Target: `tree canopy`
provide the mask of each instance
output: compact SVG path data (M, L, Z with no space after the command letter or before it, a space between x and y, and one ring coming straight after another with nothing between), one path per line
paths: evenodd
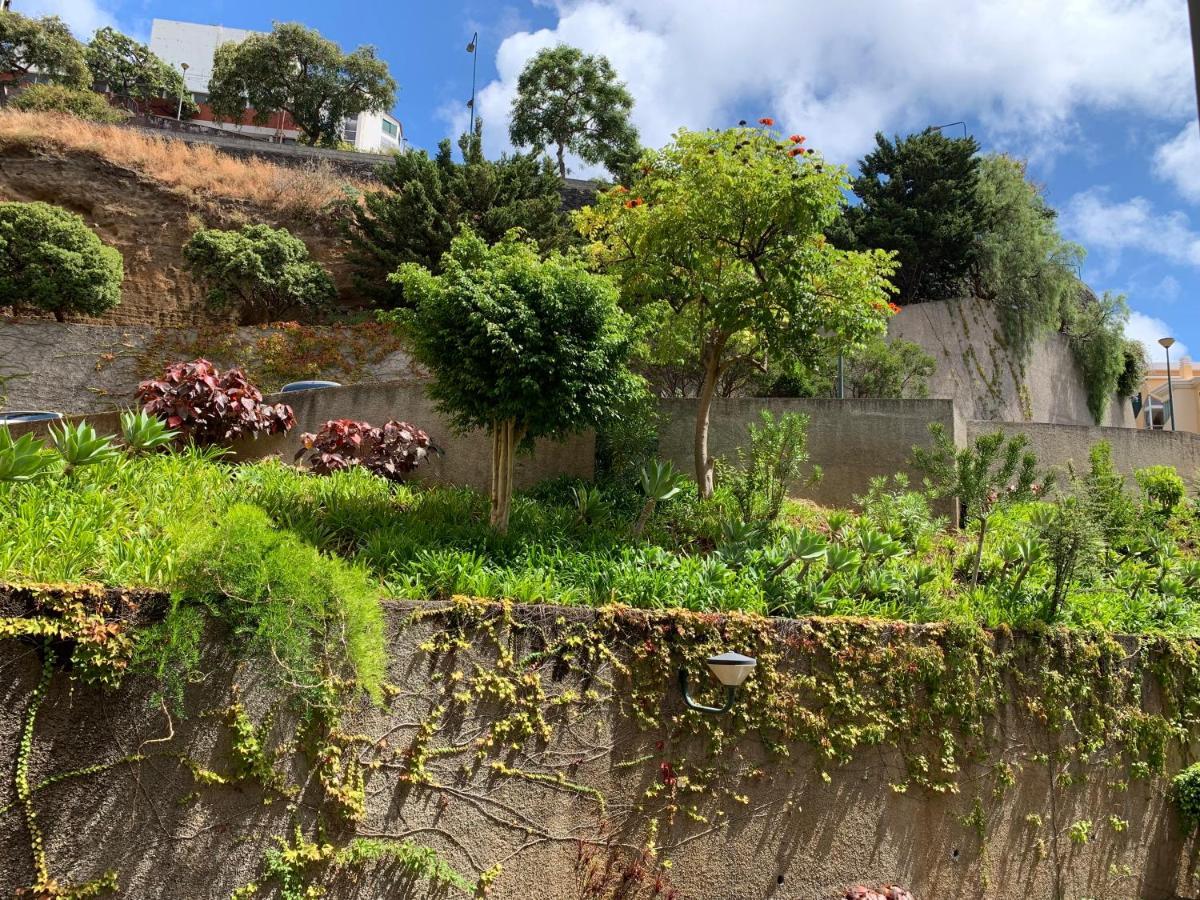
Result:
M85 56L94 86L105 89L127 108L135 112L143 111L146 103L154 98L169 98L176 101L183 97L183 112L192 116L198 110L186 88L181 72L158 57L145 45L108 26L97 30L85 50Z
M895 277L898 304L956 298L968 293L978 254L977 236L983 231L986 213L978 194L979 168L978 145L972 137L951 138L934 129L889 141L882 133L876 133L876 148L860 160L860 173L850 184L861 203L846 209L843 222L830 234L839 245L858 249L881 248L895 252L899 268Z
M264 224L251 224L236 230L200 229L191 236L183 251L187 264L209 288L208 299L218 309L236 307L246 321L266 321L293 307L319 308L328 304L336 294L332 281L320 264L311 259L307 246L285 229L276 229Z
M696 476L703 497L712 493L713 464L707 445L709 409L720 379L734 366L751 365L767 372L773 359L785 354L810 355L827 346L850 347L885 328L893 260L884 250L852 251L838 249L824 239L823 230L837 217L843 203L844 169L827 164L796 135L782 141L769 131L769 118L762 128L738 127L723 131L679 132L665 149L646 152L635 167L632 183L601 194L595 206L576 213L579 229L590 241L594 262L620 279L625 303L638 310L647 336L639 350L642 363L691 366L699 375L695 449Z
M415 307L392 316L404 327L415 356L435 377L429 391L438 408L459 430L486 429L493 438L492 521L500 530L506 529L512 489L513 453L519 444L541 437L557 437L598 425L627 397L636 383L624 366L630 340L629 318L619 309L617 288L607 277L587 272L583 261L554 252L541 259L537 245L513 232L492 246L465 228L453 241L437 275L414 263L403 264L393 278L403 284Z
M124 270L120 252L104 243L80 216L60 207L41 202L2 202L0 206L0 306L31 306L52 312L60 322L71 312L97 316L119 303Z
M348 54L318 32L295 23L276 23L269 35L252 35L243 41L224 44L216 49L209 89L209 101L216 115L226 120L240 121L247 105L254 111L254 123L264 126L274 113L288 112L308 144L336 146L344 119L365 112L382 112L394 104L397 85L373 47L363 46Z
M33 19L11 11L0 14L0 71L24 76L35 70L42 77L54 83L77 88L87 88L91 81L82 46L64 22L55 15Z
M464 134L459 143L465 161L454 161L449 140L442 141L433 159L420 149L398 153L376 171L384 189L366 192L362 204L351 206L348 235L357 278L365 292L386 308L404 306L402 286L386 277L404 263L416 263L438 274L441 270L441 259L464 225L489 244L497 242L512 228L519 228L545 252L567 246L574 234L561 207L560 182L549 161L532 154L503 155L496 161L485 160L481 151L481 121L474 138Z
M619 173L639 154L638 134L630 120L633 98L605 56L585 54L575 46L559 45L541 51L528 62L519 77L511 115L510 138L516 146L531 146L542 152L554 147L559 174L565 178L567 173L565 155L569 151L588 163L603 164L610 172Z

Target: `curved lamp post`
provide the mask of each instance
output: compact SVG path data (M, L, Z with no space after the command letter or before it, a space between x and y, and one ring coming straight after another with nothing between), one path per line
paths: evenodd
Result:
M690 695L688 688L688 676L686 667L679 670L679 683L685 705L690 709L702 712L716 714L727 712L732 708L738 689L745 681L756 665L756 659L734 652L727 652L706 659L707 666L725 688L725 701L722 707L712 707L697 703Z
M1175 342L1175 338L1167 336L1159 339L1158 343L1164 348L1166 355L1166 363L1168 394L1168 404L1170 411L1171 431L1175 432L1175 413L1173 401L1173 388L1169 357L1169 349Z

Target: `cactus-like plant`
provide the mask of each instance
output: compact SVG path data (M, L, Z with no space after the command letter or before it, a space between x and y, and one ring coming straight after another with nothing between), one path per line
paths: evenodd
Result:
M53 456L46 448L44 443L28 433L14 440L9 429L5 426L0 426L0 482L25 482L30 481L46 472L52 463Z
M68 474L77 468L101 463L120 457L120 451L111 436L99 436L93 426L86 422L78 422L73 424L64 424L58 428L51 428L50 435L52 444L65 463L64 472Z
M165 422L143 411L127 411L121 415L121 424L122 440L130 451L135 454L149 453L171 444L178 435L178 431L170 430Z

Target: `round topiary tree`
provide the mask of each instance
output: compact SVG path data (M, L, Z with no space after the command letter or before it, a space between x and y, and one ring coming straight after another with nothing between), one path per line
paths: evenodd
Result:
M394 276L416 308L395 315L406 328L414 356L435 375L429 391L439 409L462 431L483 427L493 436L491 522L500 532L507 529L513 484L513 454L517 447L538 437L559 437L597 425L619 407L637 383L624 366L631 340L630 319L619 309L617 289L609 278L588 272L582 261L555 253L541 260L536 243L521 238L515 230L493 247L465 228L442 259L442 274L436 275L413 263L404 264Z
M41 202L0 202L0 306L29 306L53 312L58 321L65 321L67 312L98 316L120 303L124 261L119 251L103 243L80 216L60 207Z
M263 224L251 224L236 230L201 229L194 233L183 249L184 258L191 269L207 286L209 303L215 308L238 307L244 322L266 322L274 315L296 307L317 309L325 306L337 295L332 281L320 264L311 259L307 245L288 231Z

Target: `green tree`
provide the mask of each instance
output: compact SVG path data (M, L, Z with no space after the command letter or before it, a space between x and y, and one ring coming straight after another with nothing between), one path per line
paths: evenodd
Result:
M516 146L531 146L542 152L554 147L560 177L565 178L567 173L565 154L570 151L586 162L603 165L611 172L618 173L638 155L638 134L629 119L634 100L624 84L619 81L610 61L605 56L585 54L576 47L561 45L538 52L527 64L519 77L511 113L510 138Z
M860 160L860 174L852 181L852 190L862 203L849 208L830 236L840 245L860 249L880 248L896 252L899 269L895 279L900 304L947 299L960 296L969 289L969 278L976 269L979 249L976 238L984 230L986 213L978 193L980 162L976 154L979 148L973 137L950 138L933 129L903 138L887 139L881 132L876 135L876 148Z
M190 116L195 115L197 108L186 88L181 72L158 57L145 45L108 26L97 30L85 50L85 56L95 87L104 89L132 112L141 112L152 98L168 98L175 101L184 98L183 112Z
M466 229L454 239L438 276L418 264L404 264L394 276L414 302L413 310L392 314L405 327L415 357L435 375L429 394L458 430L484 428L492 435L491 522L500 532L507 529L512 491L513 457L518 445L596 426L627 397L636 382L623 366L629 345L629 319L619 308L617 289L608 278L587 272L582 262L554 252L541 260L536 244L512 233L493 247Z
M78 89L55 84L33 84L23 89L10 103L11 108L28 112L52 112L69 114L89 121L113 124L124 120L127 114L111 106L102 95L88 89Z
M0 306L30 306L53 312L58 321L64 321L67 312L97 316L120 303L123 261L119 251L103 243L80 216L62 208L41 202L2 202L0 206Z
M989 155L981 158L977 194L987 226L977 237L977 294L993 303L1003 327L1008 348L1019 361L1027 357L1035 340L1058 329L1082 286L1076 273L1084 258L1083 248L1061 238L1056 225L1057 214L1046 202L1040 188L1027 178L1024 162L1003 155Z
M739 127L724 131L679 132L667 148L643 154L631 185L600 194L596 204L575 214L578 227L591 242L594 261L619 277L625 302L639 311L647 338L638 352L645 363L689 365L700 374L694 440L695 471L701 497L712 495L714 462L707 445L711 402L725 373L749 363L766 372L772 359L793 355L806 359L826 346L849 346L884 330L893 260L885 250L860 252L835 249L821 234L841 209L845 172L803 149L802 142L781 142L765 129Z
M238 230L201 229L194 233L182 250L187 266L209 287L208 300L216 308L238 307L244 321L266 321L290 308L299 307L315 309L326 305L337 295L332 281L320 264L311 259L307 246L285 229L276 229L264 224L245 225Z
M21 77L29 75L34 70L43 78L55 83L82 89L90 86L90 78L82 46L62 20L55 15L34 19L14 12L0 13L0 71Z
M254 112L254 123L264 126L273 114L286 111L301 131L303 140L313 145L336 146L344 119L368 112L381 112L394 105L396 84L373 47L363 46L348 54L316 31L294 23L275 23L270 34L251 36L239 43L231 42L216 48L209 88L209 101L217 117L239 122L248 105Z
M421 149L396 154L376 171L384 189L366 192L362 203L351 206L347 232L351 246L350 257L362 288L381 305L392 308L404 305L402 287L386 278L402 263L415 263L437 273L454 236L466 225L489 244L498 242L511 228L521 228L526 236L536 241L543 252L566 247L574 234L561 207L560 182L549 161L532 154L505 155L494 161L485 160L480 149L482 123L478 123L474 141L465 135L459 140L465 161L460 163L453 160L449 141L443 141L433 160Z
M1002 431L978 436L970 446L959 449L939 422L929 426L934 443L931 448L913 447L913 461L924 472L929 493L933 498L955 498L959 505L959 521L963 528L974 522L978 529L976 549L973 561L971 585L975 586L978 582L984 544L990 519L994 512L1009 505L1029 500L1050 490L1055 480L1053 474L1039 470L1036 455L1028 449L1029 438L1023 433L1006 438Z
M872 336L843 355L843 385L845 396L852 399L922 399L929 397L929 381L936 370L936 360L919 345L910 341ZM760 396L783 397L836 397L838 352L833 347L826 352L812 360L788 359L778 366L770 378L753 387L753 392Z
M1089 290L1080 288L1077 300L1066 310L1067 334L1073 355L1082 372L1090 412L1098 425L1102 422L1112 396L1122 381L1127 369L1125 327L1129 314L1124 296L1107 292L1098 297Z

